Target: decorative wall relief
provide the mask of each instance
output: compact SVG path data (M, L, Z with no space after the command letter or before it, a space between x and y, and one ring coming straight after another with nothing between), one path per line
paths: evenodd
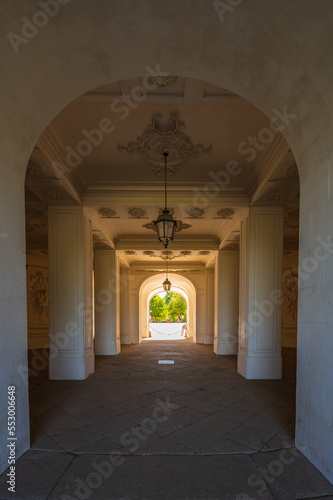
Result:
M224 208L219 210L218 210L216 214L216 218L227 219L232 219L235 212L235 210L231 208Z
M298 298L298 250L291 250L293 251L284 252L283 261L283 282L282 289L283 293L282 314L282 346L287 347L297 347L297 320Z
M34 273L31 273L29 277L30 284L29 291L29 304L31 307L33 314L33 318L39 320L37 321L42 322L43 316L48 318L48 305L49 301L48 292L48 277L43 271L39 270Z
M147 77L147 80L148 84L159 88L162 89L166 88L168 86L172 85L176 82L178 77L176 76L167 75L163 76L153 76L151 75Z
M28 349L41 348L45 348L49 342L49 302L48 279L48 261L47 256L42 255L38 256L34 255L27 255L27 298L28 332Z
M168 174L173 176L183 163L191 158L196 158L212 151L212 145L206 147L199 143L195 145L192 143L191 138L184 133L185 124L180 118L178 113L171 113L168 121L164 124L161 112L153 115L151 124L147 126L144 132L137 139L137 141L131 141L126 145L118 144L118 151L122 152L126 152L130 154L137 153L150 165L154 173L158 176L162 175L164 168L164 161L163 152L167 151L169 153L168 160Z
M128 215L132 218L136 218L136 219L145 217L146 213L144 209L140 208L132 208L128 209Z
M98 209L98 212L102 219L103 218L113 218L117 217L117 214L115 210L111 208L106 207L102 207Z
M186 210L187 214L187 218L196 219L204 218L203 217L205 213L205 210L201 208L191 208Z

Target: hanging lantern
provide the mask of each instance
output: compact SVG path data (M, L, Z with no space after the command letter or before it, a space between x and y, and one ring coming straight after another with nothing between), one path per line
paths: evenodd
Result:
M165 160L165 207L160 216L153 222L155 226L157 232L158 238L163 244L166 249L169 242L173 241L176 228L177 224L177 220L174 220L167 207L167 162L168 152L163 153Z

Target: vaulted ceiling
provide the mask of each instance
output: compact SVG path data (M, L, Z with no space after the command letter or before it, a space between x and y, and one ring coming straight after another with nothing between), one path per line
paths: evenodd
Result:
M26 186L27 250L47 252L47 206L80 204L85 206L93 222L94 248L111 247L116 248L123 263L127 265L147 266L165 260L166 256L181 266L197 264L206 266L211 265L219 248L238 248L240 224L250 206L283 206L285 210L285 247L296 248L298 240L299 179L295 161L288 145L269 118L248 102L231 92L199 81L171 76L146 79L140 78L114 83L85 94L67 106L50 124L40 138L33 152L27 169ZM169 151L168 164L168 205L178 222L175 241L168 247L169 254L164 253L151 224L163 207L164 199L163 151ZM273 121L277 126L279 111Z

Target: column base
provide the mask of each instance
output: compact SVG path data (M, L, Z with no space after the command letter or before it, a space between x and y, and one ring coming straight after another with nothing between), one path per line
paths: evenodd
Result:
M128 345L132 344L131 343L131 339L130 335L122 335L121 333L120 337L121 341L121 344Z
M104 339L95 339L95 354L98 355L116 355L120 353L121 348L120 339L116 339L116 341L111 340L107 339L103 340Z
M240 352L238 355L237 366L237 370L244 378L249 379L282 379L282 356L249 356L245 353Z
M74 356L66 356L62 355L57 357L49 358L49 380L84 380L94 373L95 369L95 357L93 351L88 351L84 357Z
M215 354L220 355L237 355L238 351L238 342L237 340L233 341L219 341L215 339L214 342L214 350Z
M212 334L205 334L204 343L207 344L214 344L214 333L210 333Z

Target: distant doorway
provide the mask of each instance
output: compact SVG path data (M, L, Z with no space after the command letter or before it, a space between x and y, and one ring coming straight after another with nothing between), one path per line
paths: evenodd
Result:
M187 322L187 316L188 306L186 298L182 294L172 291L168 292L162 291L163 292L156 293L150 300L148 308L148 339L157 340L179 340L188 338L190 334Z

